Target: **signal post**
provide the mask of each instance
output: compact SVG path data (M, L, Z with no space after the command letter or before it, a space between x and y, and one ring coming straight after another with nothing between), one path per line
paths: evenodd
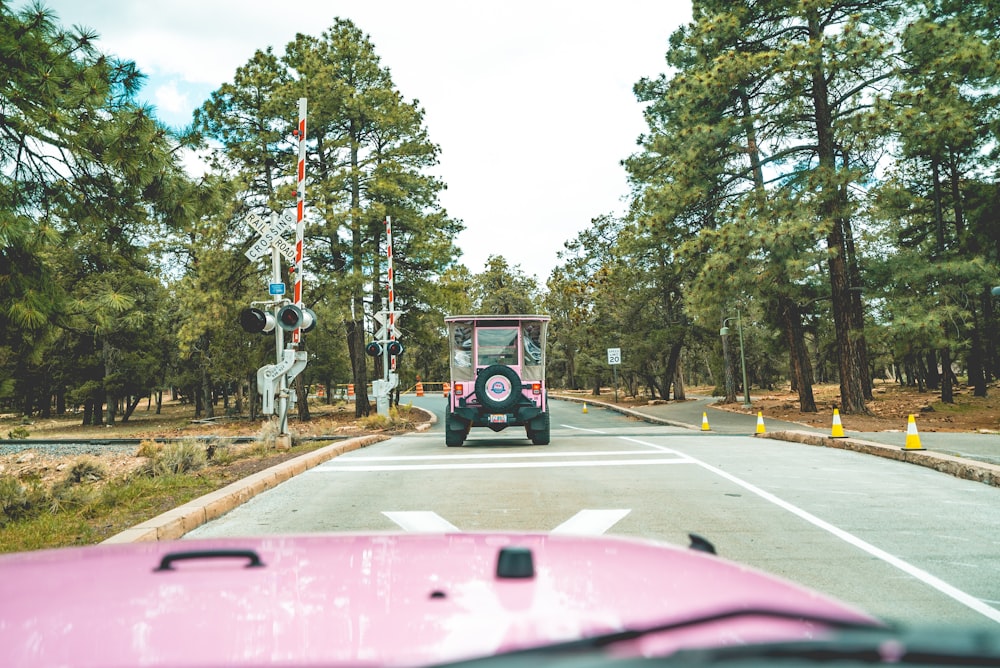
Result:
M288 391L294 379L305 369L308 357L306 351L299 349L302 334L311 330L316 324L316 315L302 304L304 214L306 137L306 98L299 98L299 122L295 134L298 140L298 158L296 200L296 210L279 215L272 212L269 221L251 213L246 220L261 236L245 253L249 260L255 261L267 255L270 250L272 268L268 290L270 299L254 302L240 313L240 324L246 332L275 333L275 363L262 366L257 373L257 389L262 398L262 414L277 415L279 430L277 447L282 450L291 447L291 437L287 429L288 411L295 401L295 394ZM282 257L294 268L294 287L291 301L285 297L285 286L281 272ZM294 231L295 246L288 243L282 235L288 231ZM290 342L285 341L285 332L290 334Z

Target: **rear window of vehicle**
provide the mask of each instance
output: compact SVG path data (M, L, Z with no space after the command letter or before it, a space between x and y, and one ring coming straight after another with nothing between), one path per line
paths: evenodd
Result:
M513 365L518 364L518 332L516 327L484 328L477 330L477 366L486 366L494 364Z

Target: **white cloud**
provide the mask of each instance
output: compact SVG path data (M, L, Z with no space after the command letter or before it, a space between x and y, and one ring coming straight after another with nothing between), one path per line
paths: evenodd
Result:
M190 110L192 106L187 94L182 93L178 90L176 82L171 82L157 87L154 93L154 99L157 109L175 114L185 113Z

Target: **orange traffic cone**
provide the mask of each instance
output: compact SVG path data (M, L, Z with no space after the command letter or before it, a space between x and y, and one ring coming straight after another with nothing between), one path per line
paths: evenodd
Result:
M921 444L915 421L914 415L910 414L908 418L908 424L904 450L924 450Z
M761 434L765 433L765 427L763 419L762 412L759 411L757 415L756 433Z
M422 382L419 380L417 380L416 385L416 396L420 397L424 396L424 390Z
M354 385L352 384L348 384L347 389L347 395L349 398L354 396Z
M443 382L442 387L442 392L445 397L448 397L450 393L450 384L447 382Z
M703 431L710 431L710 428L709 423L707 417L707 413L703 412L702 424L701 429Z
M833 413L833 421L831 433L831 438L845 438L845 433L841 421L838 408L834 408Z

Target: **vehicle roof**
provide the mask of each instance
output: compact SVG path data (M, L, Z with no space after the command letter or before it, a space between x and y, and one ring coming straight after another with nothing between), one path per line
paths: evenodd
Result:
M0 665L101 667L148 666L372 665L413 666L478 656L733 609L776 608L871 623L872 619L857 611L798 586L702 552L634 539L522 533L468 533L446 534L388 533L258 537L89 546L0 556ZM737 617L639 642L638 651L812 637L826 627L801 620ZM500 555L530 555L531 577L498 577ZM220 558L219 551L249 550L262 564L254 567L246 554ZM161 570L165 556L193 550L196 557L180 559Z
M485 321L483 322L496 321L524 320L537 321L550 321L551 317L547 315L531 314L516 314L500 315L496 314L474 315L454 315L445 317L445 322L452 322L459 321L463 322L470 321Z

